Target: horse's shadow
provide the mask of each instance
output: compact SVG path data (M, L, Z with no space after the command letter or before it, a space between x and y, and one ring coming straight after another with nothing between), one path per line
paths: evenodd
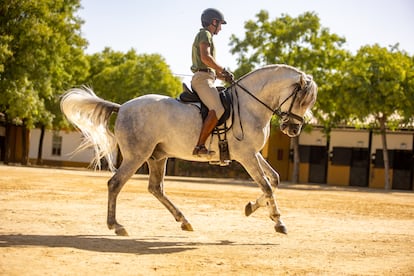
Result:
M76 235L77 236L55 235L0 235L0 247L35 246L57 248L73 248L90 251L112 253L146 254L162 254L175 253L195 249L195 245L177 242L167 242L155 240L125 239L120 239L98 236Z
M70 236L62 235L30 235L12 234L10 235L0 235L0 247L9 247L32 246L59 248L73 248L90 251L110 253L122 253L143 255L150 254L166 254L177 253L185 251L197 249L201 246L228 245L235 244L233 242L226 240L215 242L189 242L167 241L162 241L160 237L145 239L130 239L110 237L83 235Z

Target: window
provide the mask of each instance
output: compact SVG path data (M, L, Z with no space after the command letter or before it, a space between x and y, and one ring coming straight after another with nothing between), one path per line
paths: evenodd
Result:
M52 155L55 156L61 156L62 142L62 136L60 136L57 134L53 134L52 143Z

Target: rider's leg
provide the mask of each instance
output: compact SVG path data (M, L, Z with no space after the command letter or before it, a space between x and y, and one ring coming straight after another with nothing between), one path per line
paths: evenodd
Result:
M211 155L215 153L214 151L210 151L205 147L205 143L208 137L211 133L217 124L218 120L216 113L214 110L210 110L205 120L204 121L200 134L197 144L193 151L193 155L199 155L197 156L206 155Z
M191 83L192 87L196 90L201 100L208 108L210 110L203 124L197 145L193 151L193 155L210 155L215 153L213 152L209 152L205 146L205 142L217 124L218 120L224 113L224 109L221 103L219 95L217 90L214 85L215 77L214 73L200 72L196 72L193 77Z

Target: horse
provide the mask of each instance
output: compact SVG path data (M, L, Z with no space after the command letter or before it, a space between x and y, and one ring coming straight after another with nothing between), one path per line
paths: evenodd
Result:
M129 178L147 161L149 171L148 191L158 199L181 225L183 231L193 231L193 227L184 215L164 193L164 180L167 158L174 157L190 161L208 162L219 159L217 144L211 143L212 135L207 141L206 146L210 141L210 149L215 152L213 156L203 157L193 156L192 151L201 130L202 120L199 108L191 104L185 104L171 97L154 94L147 94L128 101L121 105L99 98L91 88L83 86L70 89L63 94L60 101L61 110L69 121L82 132L84 139L80 149L93 146L95 150L94 164L100 169L100 159L105 158L109 167L114 173L108 182L107 226L110 230L114 230L116 235L127 236L126 228L116 220L117 196ZM281 131L290 137L299 136L305 117L309 115L317 96L317 86L311 76L291 66L274 64L256 69L237 80L229 87L233 100L233 114L227 123L232 126L231 134L227 137L231 158L241 164L261 190L263 194L254 201L248 202L245 208L245 215L248 216L259 208L267 206L270 218L275 223L274 228L276 232L287 234L287 228L282 220L274 191L280 182L279 174L271 166L260 153L270 134L270 124L273 114L279 116ZM118 169L114 165L114 155L118 146L123 159ZM113 113L117 114L113 130L109 129L109 119Z

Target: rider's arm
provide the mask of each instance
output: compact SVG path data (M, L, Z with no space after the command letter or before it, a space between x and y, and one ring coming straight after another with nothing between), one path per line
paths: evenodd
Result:
M209 44L205 42L201 42L200 45L200 54L201 60L204 64L210 68L214 69L218 74L219 75L224 69L223 67L219 65L211 54L210 48L210 44Z

